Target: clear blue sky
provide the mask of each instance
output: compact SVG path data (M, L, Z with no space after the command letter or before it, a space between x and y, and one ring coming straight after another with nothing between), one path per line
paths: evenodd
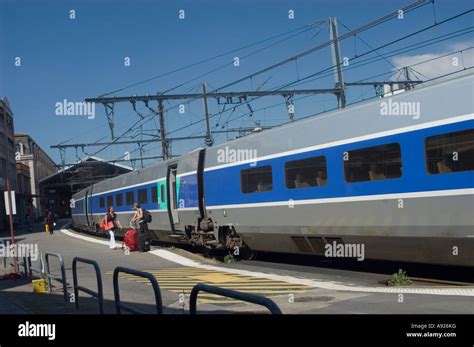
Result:
M100 139L111 140L103 108L97 107L96 118L56 116L55 103L64 99L77 101L96 96L256 41L334 16L347 26L353 28L412 2L408 0L394 1L367 0L363 1L333 0L195 0L191 1L111 0L88 1L0 0L0 93L9 99L15 119L15 131L28 133L59 163L59 154L49 146L68 140L72 143L90 142ZM151 94L167 89L226 63L228 67L179 88L175 92L197 92L199 81L206 81L211 87L217 87L328 39L328 29L322 26L322 31L315 35L320 28L314 29L243 60L238 68L232 66L232 56L243 56L263 46L252 47L193 68L122 91L115 95ZM270 77L263 89L275 87L331 65L329 50L325 49L279 69L232 87L234 91L254 89ZM362 34L361 38L374 47L434 23L432 5L406 15L403 21L395 20ZM253 117L246 116L247 108L243 106L230 115L229 127L252 126L255 120L261 120L264 125L279 124L288 117L283 105L253 113ZM381 53L473 25L473 15L468 15L385 49ZM314 96L296 102L296 119L334 106L333 96ZM172 130L203 118L201 101L196 101L183 116L174 111L167 114L168 130ZM405 54L412 56L424 54L442 54L451 48L473 44L473 33ZM471 8L473 2L466 0L437 0L435 8L438 21ZM353 81L394 69L386 61L346 72L345 80ZM116 133L120 134L138 119L129 104L117 105ZM136 150L137 145L111 147L97 155L109 159L119 158L125 151ZM173 144L173 152L179 154L200 145L203 141L189 141ZM332 88L333 77L299 86L303 88ZM252 102L252 108L258 109L283 101L278 96ZM354 39L349 39L342 43L342 56L354 56ZM203 122L173 135L184 136L203 132ZM212 119L212 126L217 129L229 118L228 113L223 115L217 127L219 116ZM145 156L158 154L159 144L146 146ZM356 49L360 53L369 48L357 40ZM77 159L73 149L68 152L68 163ZM177 19L180 8L186 11L185 21ZM14 67L14 57L21 57L22 67ZM288 9L295 10L295 20L288 20ZM131 57L131 67L123 66L124 57ZM69 20L70 9L76 10L76 20ZM155 129L151 121L143 126L148 131ZM218 112L216 103L211 101L211 113ZM217 136L217 142L225 141L226 135ZM351 97L356 99L362 92L357 90ZM88 155L100 148L87 148ZM342 35L347 30L340 26L339 31ZM79 150L78 157L86 156Z

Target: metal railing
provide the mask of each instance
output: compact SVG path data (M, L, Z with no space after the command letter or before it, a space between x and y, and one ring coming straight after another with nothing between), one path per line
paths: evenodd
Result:
M38 257L39 261L38 265L39 265L37 270L33 265L31 258L31 257L32 256L28 257L28 261L29 273L30 279L34 279L34 275L36 275L41 279L43 278L44 272L45 266L44 268L44 263L43 256L42 252L38 252Z
M156 309L156 314L162 314L163 312L162 302L160 289L155 277L149 273L133 269L122 267L116 267L113 274L113 279L114 295L116 311L117 314L121 314L122 309L128 312L135 314L145 314L147 313L142 311L134 308L129 305L120 302L120 297L119 286L118 281L119 273L124 273L148 279L153 287L155 297Z
M14 255L6 256L3 257L3 261L4 269L7 269L9 266L15 272L17 271L19 266L18 263L18 258L15 252ZM9 240L2 240L1 242L4 249L9 249L12 244ZM12 262L6 259L10 257ZM15 270L15 263L16 262L17 267Z
M17 264L18 268L23 267L23 277L27 279L30 274L29 265L31 262L31 260L27 260L31 258L31 256L26 256L26 255L22 257L16 257L17 259Z
M4 256L3 259L3 266L5 270L7 267L7 257ZM4 240L1 240L0 242L2 246L3 249L4 247L4 250L7 246L7 245Z
M271 300L263 296L254 294L246 293L228 289L213 286L200 283L194 286L191 292L190 297L190 314L197 314L197 301L198 293L201 291L222 296L263 306L267 308L272 314L282 314L280 308Z
M100 268L97 262L89 259L78 257L73 258L72 267L73 277L74 295L75 305L76 309L79 309L79 291L85 292L93 297L97 298L99 302L99 310L100 314L104 314L103 303L104 300L103 295L103 290L101 273ZM77 272L77 262L88 264L93 266L95 270L97 282L97 292L91 290L85 287L78 285Z
M12 254L10 256L6 256L2 257L3 259L3 263L4 269L7 269L8 265L14 268L16 262L17 268L12 271L17 271L24 277L22 278L27 278L31 277L31 251L22 256L18 256L18 250L17 248L12 250ZM6 243L3 239L0 243L3 248L8 248L12 245L8 240ZM11 264L6 258L11 258L13 262ZM18 247L18 243L13 244ZM23 271L20 269L23 268Z
M68 302L68 294L67 287L66 276L63 258L60 254L50 253L45 253L45 275L48 281L48 288L49 292L52 292L52 281L53 279L61 283L63 287L64 297L65 301ZM59 277L51 273L50 268L49 257L52 256L58 258L60 264L61 272L61 276Z

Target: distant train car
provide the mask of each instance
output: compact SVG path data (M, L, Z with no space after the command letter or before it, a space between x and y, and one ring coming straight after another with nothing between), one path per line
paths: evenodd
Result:
M364 244L365 258L437 264L474 266L474 129L473 96L474 76L470 73L434 83L421 85L394 96L379 99L274 128L206 149L201 149L171 160L98 183L73 195L76 202L72 217L75 227L94 231L109 205L113 205L124 228L133 215L133 203L137 201L154 216L149 228L156 240L221 248L245 247L257 251L324 255L327 245Z

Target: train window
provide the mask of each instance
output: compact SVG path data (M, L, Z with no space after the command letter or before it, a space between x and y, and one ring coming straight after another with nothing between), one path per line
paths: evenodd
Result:
M271 166L264 166L255 168L243 170L241 172L241 189L242 193L249 193L270 191L273 189L272 172Z
M108 197L107 195L107 206L112 206L114 205L113 200L113 195L109 195Z
M470 171L474 170L474 129L462 131L447 134L432 136L425 139L425 149L426 165L428 173L433 174L441 174L455 172Z
M163 183L160 188L161 192L160 191L161 198L161 202L164 203L166 201L165 196L165 191L164 187L165 187Z
M294 189L318 186L322 186L327 184L327 177L326 158L323 156L314 157L305 159L286 162L285 167L286 187L290 189Z
M123 206L123 194L121 193L117 193L115 197L116 201L116 205L119 206Z
M156 186L153 186L151 189L151 199L153 203L156 203L158 200L158 191Z
M135 201L134 196L134 192L132 191L128 191L130 192L126 192L126 205L133 205Z
M147 193L147 189L142 189L138 190L138 201L140 204L144 204L148 202Z
M101 208L105 208L105 199L104 197L100 197L99 200L99 207Z
M396 143L388 144L346 152L343 154L345 178L346 182L352 183L351 182L374 181L401 177L402 173L401 154L400 145Z

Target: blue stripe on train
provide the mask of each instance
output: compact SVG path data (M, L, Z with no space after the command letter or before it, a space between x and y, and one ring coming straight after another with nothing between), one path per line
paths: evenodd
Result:
M220 169L204 172L205 201L207 206L254 203L279 201L342 197L440 190L470 188L474 187L474 171L445 174L431 175L426 172L424 141L426 137L439 134L474 128L474 121L463 122L414 131L332 147L324 149L261 161L257 163L256 167L271 165L273 178L273 191L243 194L240 185L240 170L251 168L250 164L238 165ZM402 162L402 176L398 178L379 181L372 181L352 183L346 183L344 178L343 159L343 152L363 148L392 143L400 143ZM321 155L326 156L328 184L324 186L299 189L287 189L285 183L285 172L284 167L286 162Z
M151 183L145 185L122 189L109 193L93 195L92 200L92 213L106 213L108 204L107 201L107 196L113 196L113 203L114 207L117 212L124 212L133 211L133 203L128 205L117 206L116 199L116 194L123 194L123 203L126 204L126 196L127 192L133 192L133 202L137 201L138 199L137 191L143 189L147 189L148 202L141 204L141 207L150 210L158 209L158 202L151 202L151 190L157 188L157 183ZM198 200L197 177L196 173L180 178L178 193L178 208L198 207ZM104 199L105 206L101 209L99 199L103 197Z
M148 203L142 203L141 207L147 210L158 209L158 202L151 203L151 189L158 187L156 182L130 188L121 189L110 193L100 194L95 195L91 198L92 208L92 213L106 213L108 205L107 202L107 196L112 195L114 199L113 202L114 207L117 212L133 212L133 202L138 201L138 195L137 191L141 189L147 189ZM133 192L133 201L130 205L126 205L126 192ZM116 199L116 194L123 194L122 200L124 205L122 206L117 206ZM105 204L105 207L101 208L99 200L103 196Z
M240 170L251 168L250 164L238 165L221 169L204 172L206 206L218 205L253 203L278 201L341 197L384 194L453 189L470 188L474 186L474 175L473 171L438 175L431 175L427 173L425 163L424 142L426 137L439 134L453 132L473 128L474 121L473 120L425 129L342 145L324 149L276 158L258 162L256 167L271 165L273 178L273 190L268 192L242 194L240 190ZM402 158L402 177L380 181L345 183L342 156L344 151L386 144L394 142L400 143ZM284 166L287 161L301 159L321 155L326 156L328 181L326 186L298 189L287 189L285 185ZM133 201L137 200L137 191L146 187L149 201L141 206L149 210L158 208L158 203L151 203L151 188L156 186L156 182L144 185L131 188L126 188L110 193L94 195L91 199L93 213L105 213L107 207L99 208L99 197L105 197L105 206L107 206L106 196L113 195L115 209L119 212L132 211L132 205L117 206L115 198L116 193L122 193L125 205L127 192L134 192ZM197 174L192 174L181 178L178 199L178 208L198 207L197 184Z

